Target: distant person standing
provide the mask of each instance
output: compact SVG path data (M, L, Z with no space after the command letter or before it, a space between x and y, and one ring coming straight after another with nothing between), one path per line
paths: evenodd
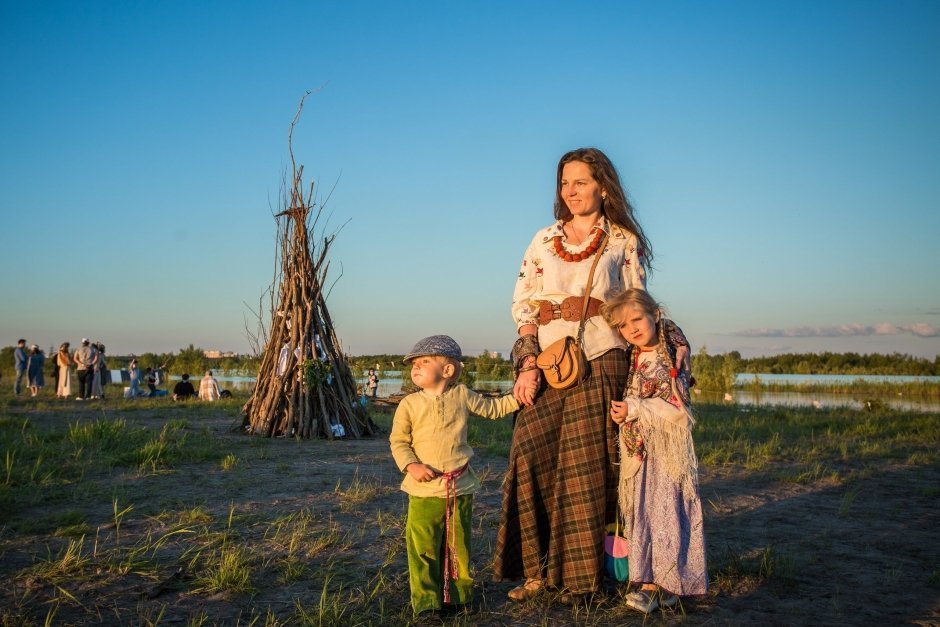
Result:
M71 394L71 368L72 358L69 351L70 343L65 341L60 347L55 357L55 361L58 375L57 378L56 397L68 398Z
M200 382L199 395L200 400L215 401L220 399L221 395L217 380L212 375L212 370L208 370L203 378Z
M377 393L378 383L379 379L374 369L370 368L368 372L368 376L367 387L369 391L369 394L373 399L377 397Z
M50 360L50 365L51 365L49 373L52 379L53 385L53 389L57 391L58 385L58 374L59 376L57 361L57 353L54 348L55 347L50 346L50 352L46 355L51 355Z
M19 339L14 350L14 359L15 373L14 392L15 396L19 396L21 392L23 379L26 375L28 358L26 350L26 339Z
M140 392L139 388L141 375L138 362L136 358L133 358L130 363L128 368L130 385L128 394L130 398L137 398Z
M104 352L105 346L99 342L93 345L96 349L98 357L94 368L91 399L104 398L104 378L107 366L105 359Z
M86 400L91 397L94 373L94 369L96 365L98 356L95 348L91 346L90 341L86 338L82 338L81 346L75 353L73 360L75 362L79 383L79 394L75 400Z
M27 368L28 374L30 392L32 397L36 397L43 386L44 388L44 367L45 355L37 345L33 344L30 349Z

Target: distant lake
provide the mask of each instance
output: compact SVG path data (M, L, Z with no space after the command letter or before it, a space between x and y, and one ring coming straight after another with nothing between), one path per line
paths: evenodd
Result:
M816 383L821 384L850 384L855 381L859 381L879 383L906 383L921 382L940 383L940 376L913 376L891 375L849 375L827 374L779 374L757 373L738 373L736 377L736 385L742 385L753 382L758 377L762 383L775 383L795 385Z
M877 396L871 395L838 394L822 392L757 392L737 389L733 391L731 401L724 400L722 393L700 393L694 395L693 401L726 404L768 406L812 407L825 408L847 407L857 409L863 408L867 401L876 399L892 409L934 412L940 413L940 402L933 400L925 400L917 398L910 398L898 393L892 394L888 392Z
M863 399L852 395L810 392L757 392L737 389L732 392L732 401L725 401L722 394L697 393L694 399L703 402L766 406L841 407L861 408L871 395ZM847 375L779 375L742 373L736 376L738 385L753 382L755 375L764 383L850 383L859 379L876 382L905 383L921 381L940 382L940 377L892 376L882 375L865 376ZM940 401L913 399L893 393L887 385L883 395L879 395L878 400L895 409L940 412ZM402 380L398 371L393 378L391 371L385 371L386 379L380 375L378 396L383 397L401 393ZM513 383L509 380L499 381L480 381L474 386L480 389L510 391Z

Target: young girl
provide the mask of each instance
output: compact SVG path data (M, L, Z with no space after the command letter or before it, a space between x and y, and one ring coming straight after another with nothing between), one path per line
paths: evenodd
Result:
M621 456L619 491L620 513L630 547L629 566L631 582L642 584L639 590L629 593L625 601L629 606L647 614L660 607L672 607L678 602L678 595L701 595L707 593L707 575L701 505L698 487L697 462L691 435L694 419L689 408L689 379L687 373L677 368L675 355L665 336L665 319L657 302L643 289L630 289L611 298L602 309L605 318L630 344L631 367L623 401L611 401L611 419L620 426L619 440Z

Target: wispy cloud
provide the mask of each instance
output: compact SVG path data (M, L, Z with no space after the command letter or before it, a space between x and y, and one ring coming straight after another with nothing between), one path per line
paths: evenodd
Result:
M865 325L858 323L853 323L837 326L807 326L782 329L763 328L740 331L733 335L747 337L786 337L790 338L805 337L854 337L877 336L890 336L908 334L920 337L935 337L940 336L940 329L928 323L916 323L908 325L898 325L888 322L883 322L872 325Z

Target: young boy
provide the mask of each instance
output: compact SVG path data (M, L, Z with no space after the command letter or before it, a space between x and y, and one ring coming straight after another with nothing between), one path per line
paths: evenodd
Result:
M518 410L518 404L511 394L496 398L487 398L457 383L461 370L461 348L447 335L436 335L421 339L403 361L412 366L411 378L420 391L408 395L400 403L394 417L390 440L392 454L397 465L405 475L401 488L409 497L406 538L412 606L415 613L468 604L472 596L472 581L469 568L472 496L480 487L480 481L468 465L473 452L467 441L467 418L470 413L494 420Z

